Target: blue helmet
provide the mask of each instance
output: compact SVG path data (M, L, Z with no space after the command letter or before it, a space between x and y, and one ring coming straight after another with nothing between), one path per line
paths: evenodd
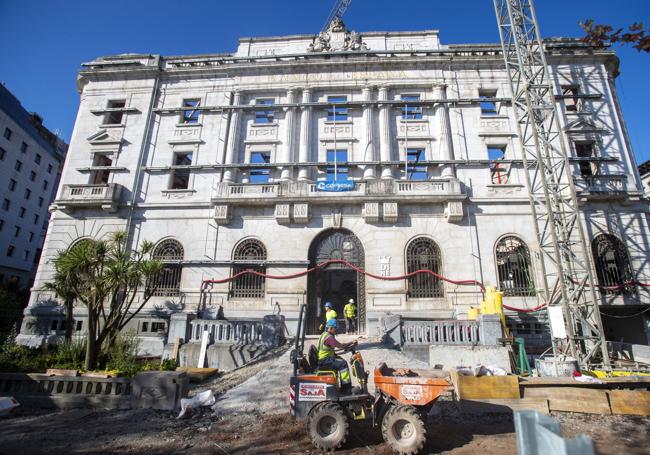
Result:
M331 319L327 321L325 325L326 328L329 328L334 327L332 328L337 328L337 323L336 319Z
M327 308L332 308L332 303L328 301L329 302L326 302L324 306Z

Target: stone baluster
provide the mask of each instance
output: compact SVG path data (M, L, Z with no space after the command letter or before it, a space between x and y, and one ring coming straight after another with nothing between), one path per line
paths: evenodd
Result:
M286 110L285 120L286 126L286 138L282 154L279 161L283 163L290 163L295 161L294 156L294 147L293 143L294 133L295 115L296 107L288 107ZM283 166L280 179L284 181L293 179L293 166ZM287 92L287 99L289 104L295 103L295 90L290 88Z
M299 158L299 163L306 163L310 162L311 132L311 120L312 106L301 106L300 131ZM303 181L310 181L311 171L310 166L301 166L299 169L299 173L298 180ZM311 89L307 88L303 90L302 97L302 102L307 103L311 102Z
M239 109L232 109L231 114L230 125L228 135L228 140L226 149L225 164L228 165L234 164L235 160L235 156L239 149L239 136L240 132L241 110ZM236 168L226 168L223 175L223 182L234 182L237 172ZM233 105L237 106L241 104L241 91L234 91Z
M387 103L380 103L379 106L380 115L379 122L380 144L380 157L382 164L391 161L391 134L390 121L391 105ZM391 166L387 164L382 166L381 178L386 179L393 179L393 171ZM379 89L378 101L388 101L388 87L382 85Z
M372 96L373 88L369 86L363 88L363 100L368 102L363 105L363 120L365 131L365 140L363 152L363 157L361 161L377 161L374 135L374 105L369 101L372 101ZM376 170L374 165L364 165L364 174L363 176L365 180L376 179Z
M453 145L450 122L448 104L443 102L439 104L437 111L439 122L439 132L440 136L439 147L439 155L441 160L453 160L454 158ZM434 98L438 100L447 101L446 84L437 84L433 86ZM455 165L451 164L447 164L443 166L442 173L442 177L455 177Z

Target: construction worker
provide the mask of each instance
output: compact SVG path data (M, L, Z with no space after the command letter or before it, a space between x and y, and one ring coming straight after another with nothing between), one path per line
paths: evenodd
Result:
M336 312L333 308L333 306L331 302L327 301L324 306L325 308L325 323L324 323L323 323L319 326L319 330L322 331L325 329L325 324L326 322L332 319L336 320L337 316Z
M345 305L344 310L345 319L346 327L346 333L356 332L356 307L353 299L349 299L348 303Z
M336 355L335 349L339 349L343 350L357 344L357 341L345 343L341 343L335 338L337 326L337 322L335 318L327 320L325 327L325 331L321 334L318 345L318 366L319 370L330 370L337 371L340 379L341 386L340 393L351 393L352 390L350 373L347 362L342 358Z

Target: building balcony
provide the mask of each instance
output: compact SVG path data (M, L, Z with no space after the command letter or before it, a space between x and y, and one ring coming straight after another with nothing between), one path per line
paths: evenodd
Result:
M66 184L62 185L62 191L59 199L55 200L54 204L57 208L67 212L80 208L100 208L108 212L112 212L116 211L119 202L122 186L115 183L101 185L89 184Z
M608 174L606 175L593 175L589 176L573 175L574 183L577 196L582 199L620 199L632 195L640 194L634 183L634 178L625 174Z
M332 192L322 191L319 182L286 182L255 184L239 184L219 183L213 192L211 199L213 203L233 203L239 205L247 205L274 204L278 202L312 202L316 203L343 202L382 201L388 199L396 201L405 200L412 202L442 202L452 200L462 200L466 197L461 190L460 182L453 178L440 178L433 180L413 181L385 180L363 181L355 182L354 187L348 191Z

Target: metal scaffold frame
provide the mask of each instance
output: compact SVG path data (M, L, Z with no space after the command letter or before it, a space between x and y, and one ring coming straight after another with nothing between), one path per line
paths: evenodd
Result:
M550 307L562 306L565 321L566 338L553 338L554 352L562 352L576 358L582 366L599 364L609 367L610 363L602 325L588 250L577 201L571 170L558 120L552 83L536 18L532 0L493 0L496 13L504 59L512 93L512 103L522 149L522 159L527 170L525 174L535 231L541 253L542 287L537 290L538 298Z

